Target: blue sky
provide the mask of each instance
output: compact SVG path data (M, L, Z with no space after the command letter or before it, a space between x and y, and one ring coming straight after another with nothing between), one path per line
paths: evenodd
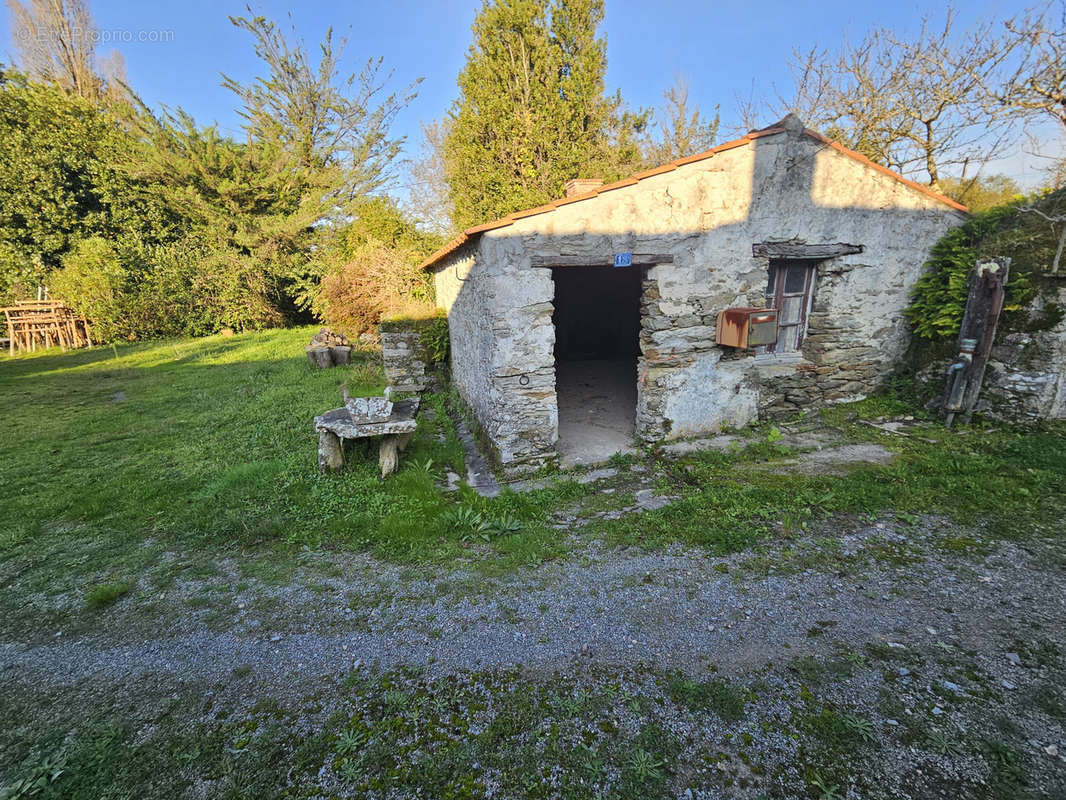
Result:
M691 98L707 113L720 103L724 132L736 124L736 96L760 95L772 93L774 85L788 86L787 58L794 48L835 47L848 32L857 37L875 24L914 31L924 10L942 18L948 3L856 3L852 0L765 0L759 3L700 2L696 0L607 0L608 84L634 106L657 106L678 73L691 83ZM240 120L234 111L234 96L220 86L220 72L249 81L259 69L248 35L233 28L226 16L247 13L241 0L184 0L164 3L139 0L91 0L91 9L103 36L124 54L129 82L150 106L181 106L202 123L217 122L224 131L239 135ZM306 43L314 47L329 27L349 38L346 65L356 71L369 56L382 56L395 75L392 85L399 90L418 77L425 78L414 102L400 115L394 132L407 136L407 155L418 154L420 122L441 118L457 94L455 82L470 43L470 26L481 0L385 0L342 3L261 1L250 3L254 12L294 26ZM1011 17L1027 4L1016 0L970 0L959 7L959 19L965 26L983 19ZM1018 153L997 167L1028 182L1037 177L1024 153ZM10 16L0 13L0 39L4 61L11 61Z

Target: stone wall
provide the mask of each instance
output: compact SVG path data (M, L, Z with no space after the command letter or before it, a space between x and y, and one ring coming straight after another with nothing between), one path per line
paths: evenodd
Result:
M432 357L423 343L424 322L415 320L399 320L380 323L379 329L384 366L387 383L396 391L407 392L421 392L430 387L434 380L432 372Z
M453 378L506 465L533 464L553 457L558 428L554 378L551 270L531 266L532 257L588 257L590 264L618 252L669 254L673 261L648 268L643 285L638 382L637 432L646 440L701 434L868 394L894 368L910 341L901 313L932 244L965 216L937 200L806 135L793 131L770 136L653 177L482 233L435 268L436 297L451 319ZM770 260L753 256L753 242L861 243L864 252L820 262L814 288L814 303L802 352L771 357L717 346L715 320L721 309L741 305L764 306Z

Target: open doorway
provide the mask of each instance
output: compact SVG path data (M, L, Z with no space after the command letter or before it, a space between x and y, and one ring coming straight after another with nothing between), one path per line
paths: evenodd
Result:
M632 452L635 433L642 271L639 267L558 267L552 269L555 286L554 310L556 379L559 425L558 449L561 466L601 462L617 452Z

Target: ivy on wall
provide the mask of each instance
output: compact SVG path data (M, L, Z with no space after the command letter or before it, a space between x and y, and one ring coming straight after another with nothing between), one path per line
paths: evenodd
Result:
M1024 208L1033 206L1050 215L1061 214L1066 210L1066 188L1051 192L1043 192L1002 205L974 215L963 225L951 230L934 245L924 274L915 286L911 304L905 312L917 336L930 340L951 338L958 334L967 298L969 277L977 260L1009 256L1012 260L1002 330L1031 330L1050 327L1062 319L1062 309L1052 303L1043 303L1038 314L1031 313L1034 299L1055 280L1046 276L1058 243L1059 231L1037 214L1024 212Z

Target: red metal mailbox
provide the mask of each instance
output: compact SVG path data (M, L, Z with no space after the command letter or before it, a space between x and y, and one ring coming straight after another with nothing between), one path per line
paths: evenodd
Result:
M722 310L717 318L716 342L720 345L746 349L773 344L777 341L778 329L778 310L770 308L738 307Z

